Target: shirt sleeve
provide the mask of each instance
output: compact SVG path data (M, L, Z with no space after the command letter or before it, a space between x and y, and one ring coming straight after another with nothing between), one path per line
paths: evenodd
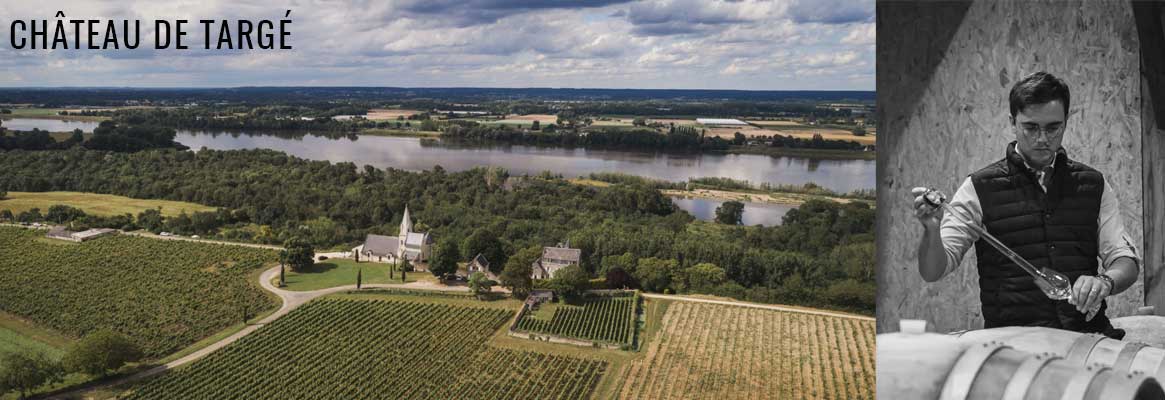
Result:
M960 265L965 254L979 239L979 234L973 227L982 228L982 211L979 197L969 176L950 199L949 204L954 213L945 213L941 223L940 234L947 258L947 270L944 275L954 270Z
M1105 179L1098 220L1098 253L1103 267L1106 271L1116 259L1123 257L1129 257L1140 266L1141 262L1133 245L1125 230L1120 212L1120 200L1109 182Z

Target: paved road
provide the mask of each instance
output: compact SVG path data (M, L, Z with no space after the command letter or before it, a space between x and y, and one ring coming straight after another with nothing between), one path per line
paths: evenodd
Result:
M747 307L808 314L852 319L870 321L875 321L875 318L850 314L826 311L822 311L803 308L764 304L704 299L683 296L642 293L643 297L679 301L696 302L723 305L727 305Z

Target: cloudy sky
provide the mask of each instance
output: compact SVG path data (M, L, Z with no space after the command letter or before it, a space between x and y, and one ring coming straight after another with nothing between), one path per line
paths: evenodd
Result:
M0 87L45 86L226 87L245 86L557 87L781 90L873 90L875 77L874 46L874 0L806 0L736 1L658 0L636 1L604 0L563 1L555 0L299 0L287 1L229 0L140 1L46 0L0 2ZM142 19L142 47L137 50L13 50L10 31L12 20L53 20L58 9L69 19ZM291 50L202 51L202 19L280 19L291 9ZM187 19L191 50L153 50L153 20Z

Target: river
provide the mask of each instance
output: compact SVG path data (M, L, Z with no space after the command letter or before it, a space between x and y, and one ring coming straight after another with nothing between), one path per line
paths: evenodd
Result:
M810 181L839 193L875 187L875 161L818 159L802 157L775 157L766 155L654 152L512 145L473 146L444 144L439 140L402 137L363 136L337 139L308 135L293 137L235 132L199 132L179 130L175 140L196 150L203 148L222 150L268 148L303 158L418 171L440 166L449 171L460 171L483 165L504 167L513 175L536 174L545 171L571 178L598 172L616 172L669 181L683 181L695 177L726 177L757 183L801 185ZM3 121L7 128L25 130L37 128L53 131L66 131L78 128L90 132L98 123L42 119L14 119ZM748 202L744 216L746 224L776 225L789 207ZM680 207L705 220L712 220L718 201L698 199L675 199Z

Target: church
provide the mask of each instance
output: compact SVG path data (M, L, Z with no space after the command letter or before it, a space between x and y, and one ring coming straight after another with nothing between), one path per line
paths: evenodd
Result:
M406 258L411 262L425 262L430 258L433 239L428 233L413 232L413 224L406 204L398 235L394 237L383 235L368 234L364 243L352 249L353 254L359 254L361 260L380 262L389 262L396 263Z

